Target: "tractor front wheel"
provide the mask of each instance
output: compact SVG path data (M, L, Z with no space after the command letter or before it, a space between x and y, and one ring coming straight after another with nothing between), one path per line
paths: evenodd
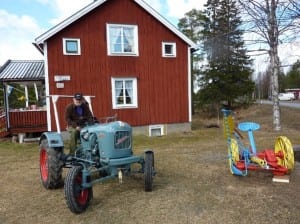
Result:
M60 158L63 152L60 148L50 148L48 142L49 141L45 138L41 140L40 147L40 173L41 181L43 185L46 189L53 189L61 187L63 185L62 170L62 164L60 160Z
M88 206L91 199L93 195L92 187L88 188L83 188L82 185L83 182L82 171L83 168L80 166L73 166L68 172L65 181L65 185L64 189L66 202L70 210L74 213L81 213L85 211Z
M152 191L153 185L154 160L154 156L153 152L149 151L145 153L145 157L144 172L145 190L145 191L149 192Z

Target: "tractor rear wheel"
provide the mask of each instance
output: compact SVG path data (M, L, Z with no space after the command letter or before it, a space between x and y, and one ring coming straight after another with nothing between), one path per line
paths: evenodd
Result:
M62 169L62 164L60 160L61 156L63 152L62 152L61 148L50 148L48 142L49 141L45 138L41 140L40 149L40 173L41 181L43 185L46 189L53 189L58 188L63 186Z
M154 162L154 156L153 152L150 151L145 153L145 157L144 172L145 190L145 191L149 192L152 191L153 185L153 180Z
M84 169L80 166L73 166L68 172L65 181L65 185L64 190L66 202L70 210L74 213L81 213L85 211L88 206L91 199L92 199L93 195L92 187L88 188L83 188L82 185L83 180L82 173L82 169Z

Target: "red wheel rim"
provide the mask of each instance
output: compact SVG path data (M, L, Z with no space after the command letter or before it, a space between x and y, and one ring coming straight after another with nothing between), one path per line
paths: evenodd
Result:
M48 177L48 157L47 153L45 149L41 149L40 158L40 170L41 176L43 181L47 181Z
M81 173L77 175L75 181L75 186L77 190L76 191L76 201L81 205L85 205L88 200L89 193L89 189L82 189L81 185L82 183L82 175Z

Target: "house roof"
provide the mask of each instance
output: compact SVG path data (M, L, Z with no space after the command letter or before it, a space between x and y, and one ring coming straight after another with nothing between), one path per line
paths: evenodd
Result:
M85 15L108 0L96 0L74 14L55 26L50 29L35 39L35 47L36 45L41 52L42 52L42 50L39 46L43 45L45 41L69 25ZM195 43L187 37L181 32L172 24L161 15L145 2L142 0L134 0L134 1L162 23L164 25L183 40L189 45L193 48L197 47Z
M8 60L0 69L0 81L26 81L43 80L45 79L44 66L44 61L40 60Z

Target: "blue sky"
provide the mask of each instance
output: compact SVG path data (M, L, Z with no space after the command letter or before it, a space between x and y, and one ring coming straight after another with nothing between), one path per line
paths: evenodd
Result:
M32 44L35 38L55 25L93 1L94 0L0 0L0 66L4 64L8 59L42 59L42 55L38 51ZM179 17L180 18L184 17L184 13L194 8L201 9L206 0L144 0L173 24L176 25Z
M37 37L55 25L93 1L94 0L0 0L0 66L4 64L8 59L20 60L25 59L43 59L40 53L32 44ZM144 0L168 20L176 26L178 19L183 17L185 13L194 8L198 9L202 9L207 0ZM280 57L283 64L292 64L299 58L300 46L300 42L287 45L281 45L279 49ZM254 69L262 71L267 67L267 60L266 56L255 58Z

